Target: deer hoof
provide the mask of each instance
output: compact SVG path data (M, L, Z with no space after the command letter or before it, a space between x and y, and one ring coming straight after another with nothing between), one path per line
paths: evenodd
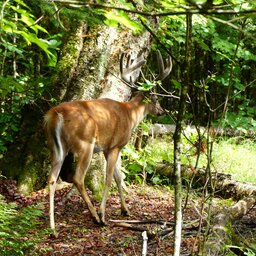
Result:
M49 236L50 239L54 239L58 238L58 234L59 235L54 229L53 233L50 233Z
M121 215L124 216L130 216L130 213L128 209L121 209Z
M100 222L96 221L94 221L94 223L100 226L107 226L107 225L106 221L102 220Z
M99 212L100 221L99 225L103 226L107 226L107 224L105 220L105 217L100 213Z
M93 216L93 222L96 224L101 225L101 221L99 217L97 216L98 217Z

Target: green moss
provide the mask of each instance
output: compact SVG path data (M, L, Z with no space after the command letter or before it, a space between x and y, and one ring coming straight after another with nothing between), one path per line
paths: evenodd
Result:
M92 191L92 195L95 201L101 202L102 199L105 186L104 178L103 175L96 175L93 170L90 170L86 176L85 182L86 186L87 187Z
M35 190L37 190L43 187L45 184L46 177L40 177L42 173L42 166L38 163L35 161L27 165L25 165L26 171L23 171L18 180L18 188L19 192L25 195L29 194L30 193ZM28 172L26 172L29 171L29 175Z
M93 199L99 202L101 202L102 201L104 188L105 187L104 184L100 183L99 182L96 186L96 184L91 182L92 181L87 182L86 186L92 191Z
M31 145L30 152L34 152L27 155L28 156L23 156L24 158L24 164L20 172L20 174L18 178L18 188L19 192L26 195L27 194L31 193L32 191L37 190L45 186L46 184L47 176L47 172L45 169L44 164L46 160L48 157L47 149L43 146L41 152L38 152L38 145Z

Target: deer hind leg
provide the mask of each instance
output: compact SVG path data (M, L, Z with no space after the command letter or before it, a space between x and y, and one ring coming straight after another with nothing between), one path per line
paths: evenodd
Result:
M119 154L116 164L114 174L114 178L117 185L120 198L121 204L121 214L125 216L127 216L129 215L129 211L125 201L123 190L123 186L125 186L124 182L121 175L121 155Z
M115 166L119 155L120 149L116 148L115 148L108 152L104 152L105 157L107 162L106 173L105 187L102 201L100 207L99 215L100 215L101 220L101 224L105 225L106 224L105 219L105 215L106 203L108 195L109 189L110 189L113 177Z
M49 200L50 204L49 211L50 222L50 226L56 236L57 236L57 234L55 230L54 211L54 196L56 187L56 183L61 169L62 164L64 159L55 157L53 156L52 162L51 165L51 171L48 178L49 190Z
M84 185L84 181L86 173L90 164L93 152L94 145L88 143L81 149L79 154L78 156L78 160L76 169L75 174L73 178L73 182L76 187L80 193L83 199L86 203L94 219L97 223L100 223L100 219L97 213L95 208L91 202L91 201L87 193Z

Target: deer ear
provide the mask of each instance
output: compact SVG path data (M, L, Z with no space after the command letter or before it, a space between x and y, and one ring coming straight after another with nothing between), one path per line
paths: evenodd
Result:
M156 103L158 99L158 97L154 94L150 94L150 98L153 103Z
M135 91L137 90L133 91L132 92L132 97L139 97L144 98L146 95L146 93L141 91Z

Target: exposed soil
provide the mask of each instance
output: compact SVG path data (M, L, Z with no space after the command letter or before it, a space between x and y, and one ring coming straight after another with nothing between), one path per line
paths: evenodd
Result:
M56 208L55 215L57 226L59 233L58 238L52 239L46 239L39 247L52 248L46 255L141 255L142 251L142 231L133 231L126 228L117 226L117 224L110 221L111 220L161 220L169 222L168 228L173 228L174 210L174 204L173 197L170 192L165 191L148 187L130 187L126 200L131 213L129 217L122 217L120 214L120 201L117 193L112 193L108 200L106 213L107 215L108 225L104 227L100 227L93 223L91 216L85 204L79 195L74 195L68 199L64 203L62 199L56 202ZM136 227L144 227L148 229L148 233L157 234L148 240L148 255L163 255L172 254L173 250L173 234L171 234L164 239L158 236L157 231L163 230L163 224L146 224L142 225L136 224L131 224ZM190 251L194 240L189 234L183 241L183 255ZM196 220L198 217L193 210L188 208L185 213L186 219L190 221ZM42 226L42 228L48 227L48 217ZM99 207L99 203L95 202L96 207Z
M127 228L118 226L113 220L153 220L154 223L148 224L129 224L134 227L139 228L143 227L148 229L147 233L149 237L147 245L148 256L153 255L172 255L174 237L173 233L174 225L174 197L172 192L163 188L134 186L130 186L126 199L131 215L127 217L120 216L120 202L117 192L112 192L107 203L106 218L108 222L107 226L101 227L93 223L91 216L84 202L78 194L74 194L69 198L65 198L69 189L65 188L56 192L55 201L55 220L58 232L58 237L54 238L49 236L45 236L37 247L35 252L39 255L99 255L142 255L142 231L133 231ZM184 214L184 219L181 255L191 255L192 250L197 251L198 243L197 235L199 215L198 211L199 205L197 201L190 199ZM46 190L42 190L32 194L30 197L23 197L15 192L15 182L11 181L6 185L7 181L0 181L0 193L4 195L8 201L15 201L20 205L24 206L36 202L46 202L43 206L44 216L40 218L41 223L38 230L42 230L49 227L48 209L48 194ZM248 216L245 216L236 224L238 233L248 229L254 244L253 236L255 235L256 225L255 220L256 210L255 208L251 210ZM168 230L171 231L164 235L160 232ZM99 208L99 202L94 202L95 206ZM199 235L199 239L203 238ZM204 225L202 229L204 232Z

